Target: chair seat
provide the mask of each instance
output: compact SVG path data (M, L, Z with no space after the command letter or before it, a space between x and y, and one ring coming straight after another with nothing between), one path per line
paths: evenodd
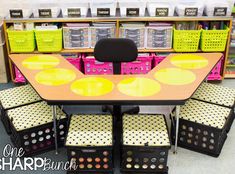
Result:
M216 104L223 106L230 107L234 107L235 103L235 89L233 89L226 87L221 86L208 83L202 83L201 85L195 93L192 98L203 101Z
M41 99L37 93L35 91L30 85L23 85L25 86L16 87L0 91L0 101L3 109L7 110L8 109L17 107L35 102L40 101L41 101Z
M163 115L144 115L140 114L142 115L124 115L123 118L123 145L132 146L146 146L146 144L149 146L170 146L170 141L169 139L167 127L165 119Z
M88 146L112 146L113 144L113 131L112 116L110 115L73 115L71 118L69 129L66 142L66 146L80 147L81 146L85 147Z

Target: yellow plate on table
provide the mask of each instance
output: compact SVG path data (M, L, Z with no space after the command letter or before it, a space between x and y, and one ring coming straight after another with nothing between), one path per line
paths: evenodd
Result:
M60 61L57 57L48 55L36 55L38 56L33 56L25 59L22 63L23 66L29 69L34 70L40 70L52 68L56 67L60 62Z
M76 75L72 70L60 68L53 68L55 69L51 69L40 71L42 72L37 73L35 78L38 83L49 86L58 86L66 84L72 81L76 78Z
M113 90L114 86L113 82L104 78L96 77L88 77L86 78L82 78L78 80L75 81L71 86L71 90L75 93L82 96L101 96L111 92Z
M170 85L184 85L189 84L195 81L196 77L196 75L191 71L178 68L165 68L157 71L154 76L156 79L162 83Z
M178 55L171 58L170 60L173 65L180 68L187 69L200 69L206 67L208 64L208 60L205 58L201 56L190 54L181 54L183 55Z
M127 78L121 81L118 85L118 90L122 93L129 96L140 97L152 96L153 95L157 93L161 90L161 87L159 83L153 80L146 78L138 78L132 77L134 78Z

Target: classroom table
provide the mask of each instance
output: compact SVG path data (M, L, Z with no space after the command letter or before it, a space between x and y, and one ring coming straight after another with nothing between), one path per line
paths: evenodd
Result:
M148 74L136 75L85 75L68 62L60 54L12 54L9 56L11 60L17 67L40 96L44 100L50 105L52 105L52 109L54 121L55 140L56 154L57 152L57 137L56 114L56 109L55 105L112 105L116 106L123 105L176 105L176 127L175 152L177 152L177 148L179 121L180 104L181 106L189 99L219 61L223 57L222 53L175 53L168 56L157 66L151 70ZM117 107L114 113L117 117L120 113L120 107Z

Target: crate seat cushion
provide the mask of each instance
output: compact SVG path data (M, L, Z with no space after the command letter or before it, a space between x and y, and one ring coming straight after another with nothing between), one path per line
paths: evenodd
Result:
M24 106L9 110L8 109L8 114L7 114L10 120L12 120L12 123L16 131L21 131L32 128L42 125L46 124L51 123L53 122L53 118L51 106L49 106L46 102L42 101L44 102L40 102ZM58 107L57 108L57 118L63 119L66 118L66 114Z
M7 109L5 110L12 108L28 104L35 102L42 100L41 99L37 93L35 91L30 85L23 85L25 86L16 87L0 91L0 101L3 108L3 109Z
M80 146L84 147L89 146L112 146L113 144L113 133L112 116L110 115L73 115L70 122L69 129L66 141L66 146Z
M235 89L233 89L226 87L212 84L203 82L198 89L194 94L192 98L200 100L211 103L217 104L222 106L231 107L229 108L234 107L235 101Z
M182 119L193 122L212 127L220 129L223 129L227 120L229 115L230 115L231 109L224 107L196 100L191 99L187 101L186 104L181 107L179 117ZM173 116L175 116L175 112L173 112Z
M168 133L167 127L164 116L162 115L124 115L123 118L123 145L132 146L145 146L146 144L149 146L170 146L170 141Z

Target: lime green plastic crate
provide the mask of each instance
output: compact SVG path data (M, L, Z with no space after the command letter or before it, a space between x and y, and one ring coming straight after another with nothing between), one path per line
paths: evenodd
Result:
M41 52L58 52L62 50L62 29L57 29L55 30L35 30L36 39L37 43L38 51Z
M11 52L16 53L21 53L32 52L34 51L36 46L35 41L35 37L34 32L33 30L27 31L16 31L9 28L10 29L7 29L9 44L10 44L10 48Z
M173 46L174 50L177 52L196 52L198 50L200 37L201 31L202 30L178 30L174 29Z
M226 46L228 34L229 33L229 29L227 26L226 29L222 30L202 30L201 41L200 46L202 51L207 52L224 51Z

